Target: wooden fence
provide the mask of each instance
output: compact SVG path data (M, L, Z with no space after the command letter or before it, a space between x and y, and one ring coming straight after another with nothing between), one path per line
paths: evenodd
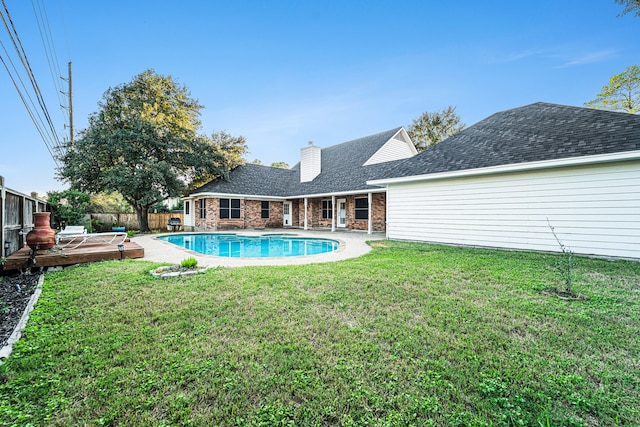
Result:
M34 213L46 211L48 207L46 203L33 197L12 190L4 186L4 178L0 175L0 235L1 253L3 257L8 256L20 249L26 244L26 235L34 226Z
M128 230L139 230L140 228L136 213L102 213L98 214L94 213L90 214L92 223L96 230L94 231L111 231L111 227L124 227ZM169 218L179 218L184 225L184 217L183 212L171 212L167 213L149 213L148 218L149 228L152 230L167 230L167 226Z

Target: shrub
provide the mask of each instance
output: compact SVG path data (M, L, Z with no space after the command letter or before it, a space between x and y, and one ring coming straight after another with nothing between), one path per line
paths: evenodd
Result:
M555 229L547 217L547 222L552 234L557 242L560 248L563 255L563 262L559 263L558 269L562 275L563 273L565 284L565 292L570 295L574 295L572 286L573 280L573 269L574 255L573 251L560 240L555 231Z
M192 268L197 266L198 262L195 258L191 257L183 260L182 259L181 266L181 267L186 268Z

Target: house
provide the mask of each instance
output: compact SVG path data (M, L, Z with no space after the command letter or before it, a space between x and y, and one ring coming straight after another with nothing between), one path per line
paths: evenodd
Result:
M195 190L184 199L184 223L187 230L215 230L286 227L358 230L369 232L384 232L386 227L386 200L384 187L368 185L367 181L385 176L382 172L396 161L414 156L417 152L404 128L400 127L384 132L325 148L318 147L312 143L301 149L300 162L289 170L250 164L238 166L230 172L228 179L216 179Z
M387 189L387 236L393 239L530 250L559 251L559 245L551 231L551 226L562 243L575 253L617 257L640 258L640 116L636 115L542 103L537 103L494 114L418 155L401 163L384 178L368 181L372 185L381 185Z
M291 171L254 165L242 165L232 171L228 180L217 179L192 192L185 200L185 224L195 230L215 230L231 228L289 227L362 230L367 232L382 231L391 239L529 250L560 251L554 232L563 244L575 253L640 259L640 116L546 103L536 103L494 114L418 155L403 127L322 149L312 144L301 150L301 160Z

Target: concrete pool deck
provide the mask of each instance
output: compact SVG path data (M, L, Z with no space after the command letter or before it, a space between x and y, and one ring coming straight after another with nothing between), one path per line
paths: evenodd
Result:
M198 266L205 267L229 267L283 265L295 265L337 261L361 256L369 252L371 248L366 241L386 239L384 233L368 234L364 232L346 231L338 231L334 232L317 230L285 229L269 229L267 230L237 230L228 232L240 235L256 236L281 233L298 237L320 238L336 240L340 242L340 246L336 251L316 255L306 256L270 258L241 258L221 257L201 254L158 239L156 237L175 233L144 235L136 235L132 240L144 248L144 260L173 264L179 264L185 258L194 257L198 262ZM220 234L226 233L221 230Z

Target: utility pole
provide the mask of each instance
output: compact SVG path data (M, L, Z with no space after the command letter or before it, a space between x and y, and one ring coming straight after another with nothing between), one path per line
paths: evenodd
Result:
M72 62L68 62L68 83L69 109L70 131L70 141L71 149L74 150L74 132L73 109L72 86Z

